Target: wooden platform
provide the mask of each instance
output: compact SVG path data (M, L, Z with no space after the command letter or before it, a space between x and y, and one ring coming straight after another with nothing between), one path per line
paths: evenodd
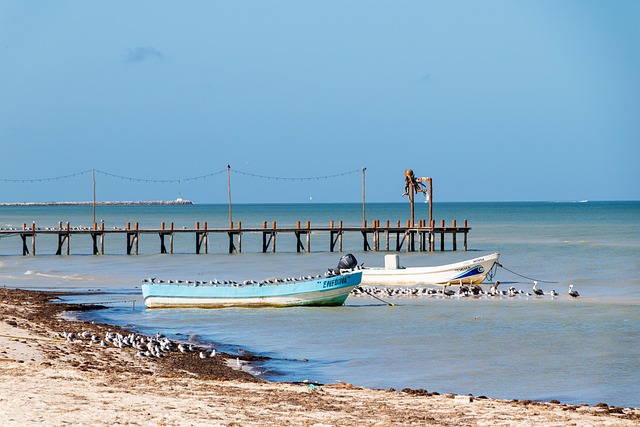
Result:
M90 236L92 240L92 251L94 255L104 254L105 240L108 236L126 236L126 254L131 255L139 255L139 239L144 235L157 235L159 239L159 253L173 254L174 236L178 234L192 234L195 238L195 254L209 253L209 237L223 235L228 241L228 253L242 253L242 237L246 234L260 234L262 238L261 253L276 252L278 237L287 235L294 236L286 244L294 243L296 252L311 252L311 240L313 235L329 237L327 249L331 252L342 252L344 236L352 232L362 238L362 247L350 250L407 252L426 251L445 250L445 241L451 238L451 250L458 251L457 238L460 233L463 237L462 248L467 251L467 237L470 230L465 219L463 227L459 227L454 219L449 226L445 226L445 221L441 219L439 227L432 222L428 227L423 220L412 226L408 220L403 226L399 220L393 226L388 221L382 226L379 221L374 221L369 225L344 227L341 220L337 225L332 220L327 227L312 227L308 221L303 227L298 220L295 227L278 228L275 222L268 224L264 220L262 228L243 228L241 223L231 224L225 228L208 228L207 222L197 222L193 228L174 228L173 222L166 226L162 222L159 228L139 228L137 223L129 223L123 228L114 227L110 228L105 227L104 223L94 224L92 228L71 227L68 222L64 226L60 222L56 228L38 228L35 223L28 226L24 223L22 229L0 229L0 237L20 235L22 245L22 255L36 255L36 235L56 235L57 239L56 255L71 255L70 244L71 236Z

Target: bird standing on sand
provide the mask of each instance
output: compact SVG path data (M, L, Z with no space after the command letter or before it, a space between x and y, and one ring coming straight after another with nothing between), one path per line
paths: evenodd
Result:
M537 281L535 281L534 280L532 289L534 293L536 296L540 296L544 295L544 292L536 287L537 285Z
M576 298L580 296L580 294L576 291L573 290L573 287L572 283L569 287L568 295L574 298Z

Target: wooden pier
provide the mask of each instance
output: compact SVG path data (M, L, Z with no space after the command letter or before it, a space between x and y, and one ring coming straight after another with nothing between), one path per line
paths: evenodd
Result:
M22 255L36 255L36 235L57 235L57 244L56 255L71 255L70 245L71 236L90 236L92 240L92 253L96 255L105 254L105 236L126 236L126 255L138 255L141 235L159 235L159 253L174 254L174 237L178 234L192 234L195 238L195 254L209 253L209 237L224 235L228 241L228 253L242 253L242 237L246 234L260 234L262 238L261 252L276 252L278 236L293 236L295 244L296 252L311 252L311 239L312 235L329 237L328 248L330 252L342 252L344 236L348 234L356 234L362 238L362 247L350 250L374 251L419 252L445 251L445 241L451 238L451 250L458 251L458 234L463 236L462 248L466 252L468 234L471 229L465 219L462 226L458 226L456 220L452 220L448 227L443 219L437 226L433 220L429 225L425 219L412 225L410 220L403 224L399 221L392 225L388 220L383 224L374 219L369 226L366 222L361 226L343 226L342 220L336 224L332 220L327 227L312 227L308 220L303 226L298 220L295 227L278 228L276 222L268 223L264 221L261 228L242 228L241 222L229 224L228 228L209 228L207 222L196 222L193 228L174 228L173 221L166 226L164 222L157 228L139 228L138 223L127 223L125 227L106 228L104 224L93 224L93 227L71 227L69 223L51 228L38 228L34 222L29 227L25 222L21 229L0 229L0 237L5 237L19 235L22 243Z

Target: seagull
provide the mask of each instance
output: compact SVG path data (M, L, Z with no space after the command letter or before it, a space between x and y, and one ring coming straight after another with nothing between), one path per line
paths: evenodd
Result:
M537 285L537 281L534 281L533 283L533 287L532 289L534 293L536 296L540 296L544 295L544 292L541 290L536 288Z
M580 296L580 294L576 291L573 290L573 287L572 283L569 287L568 295L574 298L576 298Z
M551 296L553 297L558 296L558 293L554 290L553 289L550 293Z

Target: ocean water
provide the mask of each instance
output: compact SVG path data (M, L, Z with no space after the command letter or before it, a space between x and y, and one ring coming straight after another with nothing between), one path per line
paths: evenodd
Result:
M142 278L189 279L250 279L320 273L336 265L341 254L328 252L329 235L312 234L311 253L296 253L294 236L278 235L277 253L261 254L261 236L244 236L242 254L227 254L227 236L210 237L209 254L195 255L195 236L176 235L173 255L159 255L159 237L142 235L139 256L126 256L125 236L106 236L106 255L92 256L90 237L72 236L70 256L55 256L55 237L37 236L37 256L21 257L21 242L18 236L0 238L0 285L28 289L102 291L99 295L67 297L70 302L105 302L109 309L82 314L91 320L121 325L146 333L160 332L169 336L204 343L229 352L247 351L273 358L257 367L263 378L281 381L341 381L374 388L423 388L433 391L519 399L552 400L640 407L640 202L534 203L434 203L434 220L469 220L469 252L451 251L451 241L446 241L446 252L400 253L403 266L434 265L458 261L493 252L502 253L495 278L505 285L529 291L534 278L545 291L556 290L560 296L501 298L408 298L391 300L393 307L371 298L350 297L342 308L232 309L208 310L190 309L146 310L141 302L140 285ZM325 225L342 220L345 226L362 224L361 204L308 204L233 206L233 220L248 228L276 221L279 227L294 226L296 221ZM137 222L143 227L155 227L173 221L176 229L207 221L210 228L228 226L229 212L227 205L195 205L191 206L97 207L97 221L104 220L106 228ZM0 207L0 227L5 228L34 223L39 227L56 226L58 221L87 226L93 222L92 207ZM407 203L367 204L366 219L404 223L410 214ZM342 251L352 253L365 265L382 265L385 252L362 252L362 239L354 233L345 237ZM426 204L416 204L416 219L428 218ZM570 282L582 297L571 300L566 294Z

